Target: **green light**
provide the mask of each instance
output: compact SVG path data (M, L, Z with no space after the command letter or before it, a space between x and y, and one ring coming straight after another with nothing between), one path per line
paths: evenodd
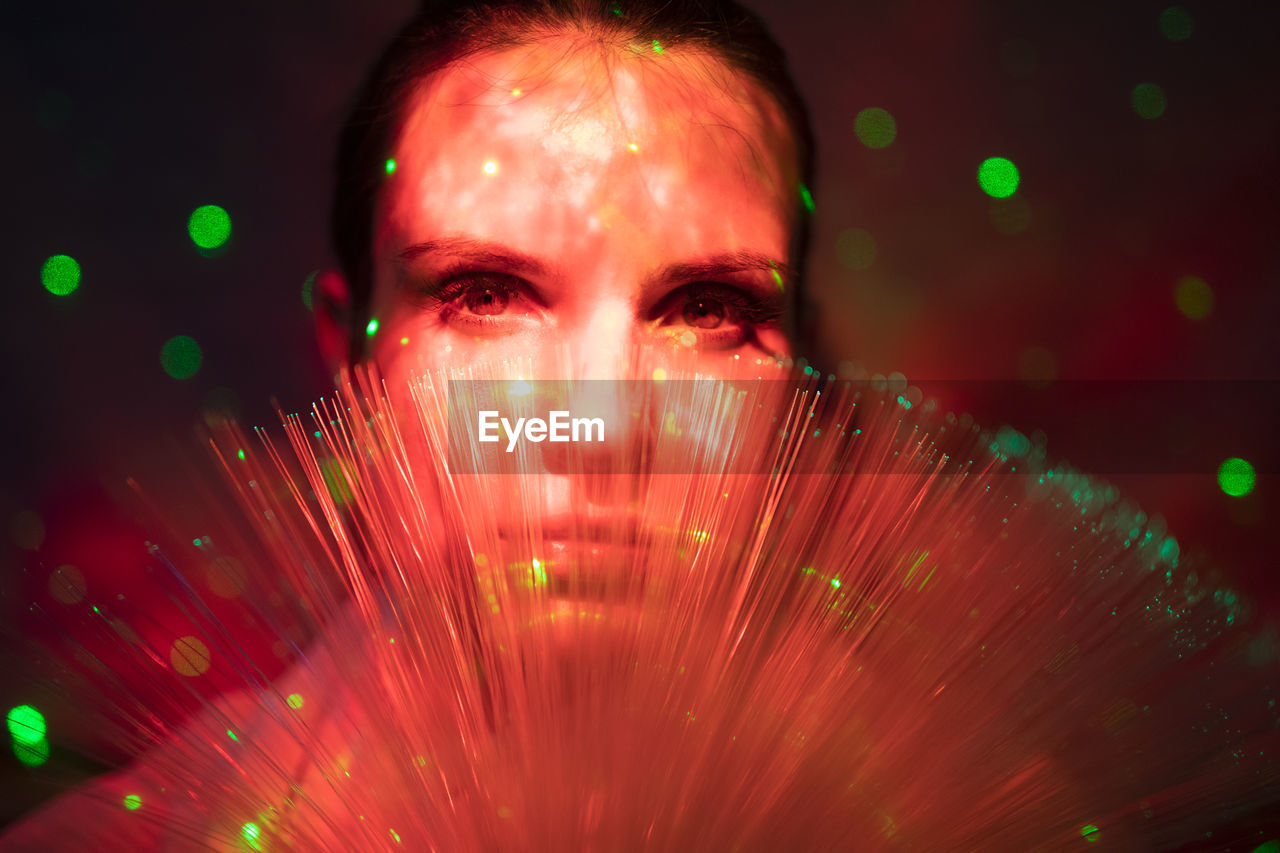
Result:
M841 581L837 578L832 577L830 584L835 589L839 589L841 586Z
M201 348L193 338L182 334L171 338L164 343L161 349L160 358L163 369L172 378L183 380L193 377L200 369L203 358Z
M67 255L59 254L49 257L44 263L41 270L41 281L46 290L52 294L60 296L69 295L79 288L81 276L81 267L75 259Z
M858 271L868 269L874 262L877 256L877 246L874 237L866 230L859 228L848 228L839 234L836 241L836 249L837 257L841 264L849 270Z
M1151 83L1143 83L1135 86L1131 94L1131 103L1136 113L1144 119L1154 119L1160 117L1165 111L1167 103L1164 92L1158 85Z
M123 799L123 804L126 809L131 811L139 809L141 806L141 797L137 794L128 794Z
M370 319L366 327L366 332L367 336L372 337L377 333L379 326L379 322L377 317Z
M880 149L887 147L895 140L897 132L896 121L888 111L877 107L870 107L860 111L855 118L854 129L856 136L867 148Z
M302 708L304 703L303 697L297 693L292 693L287 698L287 703L289 707L295 710Z
M47 726L44 716L33 706L24 704L10 709L7 715L7 721L8 731L16 744L33 745L45 739L47 732Z
M231 220L226 211L217 205L204 205L194 210L188 219L188 234L197 247L207 250L220 248L227 242L231 234Z
M237 456L239 460L244 460L246 457L245 451L242 449L237 450Z
M228 729L226 733L232 740L238 742L238 737L232 729Z
M655 39L652 43L654 52L657 53L662 53L663 49L659 41Z
M985 193L994 198L1006 198L1014 194L1018 188L1020 181L1020 174L1014 163L1006 158L1000 157L992 157L983 161L977 172L977 179L980 186Z
M1274 839L1263 843L1254 849L1251 853L1280 853L1280 840Z
M1159 26L1163 35L1171 41L1185 41L1192 35L1194 24L1190 15L1184 7L1174 6L1165 9L1159 16Z
M807 212L812 213L815 208L814 202L810 190L804 184L800 184L799 189L802 202Z
M616 4L611 9L612 13L616 16L621 16L623 13L621 7Z
M1238 497L1246 496L1253 491L1256 481L1256 474L1253 466L1243 458L1234 457L1226 460L1220 465L1217 476L1219 485L1223 492L1229 496Z
M394 829L389 828L389 833L392 839L398 844L402 843L401 842L400 836L396 833Z
M1184 276L1177 282L1174 295L1176 306L1183 315L1192 320L1200 320L1209 316L1212 312L1214 305L1214 295L1212 289L1203 279L1196 276Z
M1091 842L1096 842L1099 838L1098 834L1099 828L1095 825L1090 824L1083 826L1080 830L1080 835L1088 841Z
M308 274L304 280L301 293L302 302L308 311L313 310L313 295L315 283L318 277L319 271L317 270Z
M47 739L42 738L31 744L15 742L13 746L15 757L24 765L30 767L38 767L47 762L50 754L50 745Z
M258 842L260 837L261 831L259 826L253 822L247 822L242 827L242 836L250 848L254 850L262 850Z
M992 449L997 452L1012 457L1021 457L1031 450L1031 442L1025 435L1010 426L1004 425L997 432Z
M352 500L353 494L341 465L336 459L330 459L321 464L321 468L330 496L337 505L346 505Z
M387 175L395 174L396 169L396 162L393 158L388 158L385 163L385 171Z

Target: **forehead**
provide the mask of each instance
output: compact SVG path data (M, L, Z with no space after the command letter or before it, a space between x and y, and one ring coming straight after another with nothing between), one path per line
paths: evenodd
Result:
M548 251L596 253L621 239L636 249L696 252L750 249L784 255L795 209L798 173L793 139L778 103L754 81L706 55L670 49L658 53L649 45L621 47L560 35L515 48L478 54L424 80L408 100L392 153L397 165L380 195L375 239L383 251L451 233L496 240L538 255Z

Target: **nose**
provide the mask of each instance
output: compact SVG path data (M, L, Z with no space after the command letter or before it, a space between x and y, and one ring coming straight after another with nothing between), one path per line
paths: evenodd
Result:
M606 299L593 305L588 315L568 343L573 377L591 381L611 381L629 378L635 367L631 351L639 338L639 324L630 306L622 299Z
M568 360L566 382L547 382L548 404L588 427L575 441L543 445L543 466L548 474L586 475L583 481L593 501L617 499L604 496L620 483L609 483L610 476L636 474L638 461L645 454L649 420L642 410L645 377L638 376L638 348L643 339L643 329L631 306L622 300L600 300L564 344Z

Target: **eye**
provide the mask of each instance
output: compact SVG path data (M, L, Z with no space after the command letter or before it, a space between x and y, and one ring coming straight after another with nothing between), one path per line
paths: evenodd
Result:
M683 309L683 319L685 323L696 328L711 329L719 327L724 321L728 312L724 302L711 296L699 296L686 302Z
M474 314L488 316L501 314L506 311L511 300L511 291L504 286L494 284L484 279L480 279L460 297L461 303Z
M678 288L669 295L656 312L661 325L676 329L686 327L682 340L689 334L696 335L692 342L702 349L725 349L738 347L755 340L756 332L763 328L779 324L781 317L781 306L774 300L762 298L740 287L720 282L696 282Z
M484 272L457 272L444 274L437 280L423 283L416 289L414 301L425 310L435 314L441 322L471 332L503 332L538 312L538 303L528 284L521 279L508 274Z

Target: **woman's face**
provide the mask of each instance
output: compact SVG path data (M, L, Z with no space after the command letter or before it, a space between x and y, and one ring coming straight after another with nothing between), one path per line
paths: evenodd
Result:
M733 376L761 360L792 352L785 333L794 284L788 251L798 209L799 175L794 141L781 111L760 87L712 58L643 46L646 55L576 43L562 34L532 45L478 55L426 80L406 105L402 130L393 146L375 217L373 316L378 320L370 350L401 412L410 378L423 372L520 358L532 379L646 379L664 359L707 376ZM635 496L625 494L635 478L615 478L622 491L593 490L546 460L520 487L538 494L538 510L514 496L509 479L483 493L497 518L533 518L540 559L563 571L572 561L564 518L587 518L622 525L636 522ZM638 347L648 347L643 371L634 357ZM581 553L603 556L594 538ZM515 543L522 533L499 530L500 538Z
M553 353L566 352L574 378L631 378L630 346L651 343L658 352L694 349L701 372L717 374L734 360L789 353L784 312L792 302L788 248L797 208L798 174L793 144L781 112L762 88L714 60L672 51L639 56L575 45L564 35L530 46L479 55L432 78L410 100L378 207L374 231L375 287L371 308L379 323L370 350L393 389L415 371L519 356L531 360L535 378L565 378Z

